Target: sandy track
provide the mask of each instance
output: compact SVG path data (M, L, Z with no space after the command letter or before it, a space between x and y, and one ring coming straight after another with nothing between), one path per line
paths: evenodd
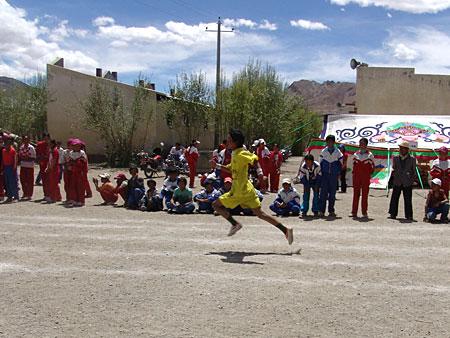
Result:
M284 223L295 227L296 241L290 248L278 230L253 218L241 218L246 227L233 238L225 237L229 225L220 218L202 215L182 216L127 211L120 208L94 206L100 201L96 197L83 209L66 209L57 205L41 205L32 202L0 207L0 273L1 285L0 334L6 337L17 336L101 336L210 337L251 336L260 337L337 336L348 337L377 336L423 336L450 337L450 226L441 224L403 223L386 219L387 197L377 197L370 200L371 222L360 222L347 219L351 195L340 195L336 207L341 218L334 221L319 220L305 221L294 218L284 219ZM414 200L417 220L422 218L423 199L415 193ZM384 192L376 191L373 195L382 196ZM301 255L293 253L301 248Z

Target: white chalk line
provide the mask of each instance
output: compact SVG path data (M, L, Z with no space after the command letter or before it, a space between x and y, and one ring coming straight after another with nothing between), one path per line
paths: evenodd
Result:
M283 257L274 252L274 254L261 255L259 256L270 257L270 260L282 262L290 265L294 262L300 265L330 267L341 266L355 268L376 268L400 270L448 270L447 265L437 264L421 264L408 262L402 263L397 261L385 260L373 262L363 261L356 259L348 260L322 259L304 258L298 257L295 253L290 256L288 251ZM165 250L161 251L157 250L152 250L137 252L109 251L97 251L93 250L75 251L65 250L57 253L59 257L67 256L78 257L109 257L130 259L138 257L192 258L217 258L220 254L200 253L197 251L175 251ZM54 252L44 248L28 247L12 247L10 248L0 248L0 252L16 252L39 253L39 254L48 253L54 254ZM258 258L258 252L251 258L247 258L250 260Z
M252 276L248 276L226 273L197 271L175 270L155 270L154 268L150 270L143 269L137 270L93 269L85 269L74 267L66 267L60 268L56 267L46 268L34 268L26 267L9 263L0 263L0 267L4 267L7 273L18 272L22 272L40 274L53 274L82 273L112 275L164 277L169 275L179 277L183 279L187 277L195 279L202 277L221 281L230 280L255 283L256 282L279 285L280 283L290 285L295 284L300 286L317 288L317 286L346 287L359 290L368 289L384 290L388 289L405 292L434 293L450 294L450 287L443 285L413 284L394 284L386 282L381 283L352 281L348 279L316 279L304 280L291 278Z

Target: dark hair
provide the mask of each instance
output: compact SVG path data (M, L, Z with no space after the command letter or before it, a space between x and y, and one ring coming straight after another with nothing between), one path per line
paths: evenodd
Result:
M148 187L150 184L151 183L155 184L156 187L156 181L153 179L149 179L147 182Z
M131 166L130 164L129 171L130 172L133 170L137 170L138 173L139 171L139 170L137 166L133 164Z
M334 135L327 135L325 140L328 142L328 141L332 141L335 142L335 140L336 140Z
M238 148L242 147L245 141L245 138L243 134L240 130L236 129L231 129L229 132L229 134L234 143L236 144Z
M168 169L167 167L166 174L168 175L173 173L177 173L178 175L178 169L174 167L169 167Z
M309 160L314 161L314 156L311 154L307 154L304 158L305 161Z
M226 144L227 142L227 140L225 138L222 142L222 144Z
M50 142L51 147L56 147L57 143L56 140L52 139Z
M185 185L187 185L187 179L185 177L181 177L179 180L179 183L184 182Z
M50 134L48 133L43 133L43 134L42 138L49 137L50 139Z
M366 147L368 144L369 143L367 138L364 137L360 139L360 143L361 141L365 143Z
M177 142L176 144L175 142L175 146L181 146L181 144Z

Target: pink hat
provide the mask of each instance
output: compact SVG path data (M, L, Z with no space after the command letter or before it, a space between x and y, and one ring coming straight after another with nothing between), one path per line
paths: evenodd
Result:
M233 181L231 177L227 177L224 179L224 183L232 183L232 181Z
M443 146L437 150L441 153L449 154L448 153L448 148L444 146Z
M123 173L119 173L113 178L115 179L119 179L126 180L127 178L125 174Z
M71 140L71 145L83 145L82 141L76 138L75 138Z

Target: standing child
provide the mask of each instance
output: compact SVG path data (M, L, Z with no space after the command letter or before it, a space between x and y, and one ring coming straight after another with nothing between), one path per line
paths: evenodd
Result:
M39 162L40 176L42 181L44 200L50 200L50 193L48 176L45 172L48 165L50 150L50 134L44 132L43 139L37 143L36 149L36 153L38 164Z
M285 178L282 183L282 187L279 191L276 200L270 205L270 209L274 212L279 216L288 216L291 214L294 216L298 216L300 213L300 196L297 191L292 185L290 178Z
M151 179L147 181L148 190L143 198L142 197L140 209L143 211L147 211L154 212L163 210L163 204L160 195L156 186L156 181L152 179Z
M186 149L185 154L186 159L188 163L189 169L189 178L190 176L189 186L190 188L194 188L195 176L196 178L197 172L197 163L200 155L199 154L198 147L200 143L198 140L192 140L192 142L190 146Z
M86 155L82 149L82 142L78 139L73 139L71 142L72 146L72 150L70 153L70 166L71 170L70 181L70 197L73 201L73 203L67 204L70 206L81 207L85 205L85 180L87 165Z
M249 166L258 166L257 172L260 178L263 174L258 162L258 157L243 148L245 138L243 134L240 130L232 129L229 133L227 143L230 148L233 149L232 157L232 161L229 165L225 166L216 165L222 170L226 170L232 173L233 184L230 191L224 194L216 200L213 204L215 211L226 219L231 223L231 227L228 236L232 236L238 232L243 226L233 218L228 209L233 209L239 206L243 208L250 208L257 217L273 225L281 231L291 245L293 241L293 229L285 227L278 220L262 211L261 204L255 189L248 177Z
M343 155L335 146L335 135L327 135L326 140L327 146L322 151L320 155L321 176L321 185L319 201L319 216L323 217L325 213L327 204L328 201L328 211L330 217L336 217L335 206L337 183L338 179L341 172Z
M169 213L184 214L190 214L194 212L195 208L193 201L193 196L191 188L187 188L187 179L183 177L179 179L178 188L174 191L172 199L168 207Z
M2 160L2 155L4 147L4 138L3 133L0 132L0 201L3 201L5 196L5 189L4 174Z
M18 202L19 198L18 188L17 171L17 154L15 149L12 145L13 141L12 137L7 137L5 141L5 146L2 150L2 164L4 175L5 187L7 199L6 198L6 203Z
M48 165L45 173L47 176L49 183L49 196L47 199L47 203L54 203L62 200L59 185L60 172L59 159L59 153L56 142L55 140L51 140L50 145L50 152Z
M270 170L270 190L273 194L274 193L278 192L279 188L280 175L281 171L281 167L283 160L283 156L281 152L280 153L278 144L274 144L273 148L270 154L270 166L269 164Z
M359 142L360 149L353 156L353 170L352 174L353 184L353 199L352 210L350 217L356 218L358 210L359 200L361 195L361 205L363 218L368 218L368 198L371 176L375 167L373 154L367 149L368 143L368 138L361 138Z
M268 185L268 180L270 172L270 152L268 148L264 139L259 139L257 145L256 154L258 158L258 163L262 170L262 174L259 179L259 183L260 189L263 194L267 193Z
M448 198L449 193L450 179L450 166L448 158L448 149L444 146L438 149L438 158L432 161L430 174L432 178L439 178L442 183L441 189L443 189Z
M300 181L304 186L303 201L301 210L302 212L302 217L306 217L309 210L309 207L311 191L313 192L312 211L315 217L317 217L319 212L319 195L321 180L321 173L320 164L316 161L314 159L313 155L309 154L305 156L304 161L300 167L298 173L298 177Z
M36 158L36 153L35 149L29 142L29 138L26 134L22 138L22 144L19 149L20 173L20 179L23 192L22 200L31 200L33 195L34 185L34 166Z
M342 166L340 174L340 192L342 193L346 193L347 189L347 184L346 177L347 169L348 155L345 146L341 143L338 147L338 148L341 152L343 156L342 161ZM339 181L338 179L338 184L337 189L339 189Z
M444 190L442 188L441 190L442 182L439 178L434 178L431 182L431 189L428 194L425 206L425 216L424 221L435 222L437 215L441 214L440 221L446 223L448 222L449 202Z

